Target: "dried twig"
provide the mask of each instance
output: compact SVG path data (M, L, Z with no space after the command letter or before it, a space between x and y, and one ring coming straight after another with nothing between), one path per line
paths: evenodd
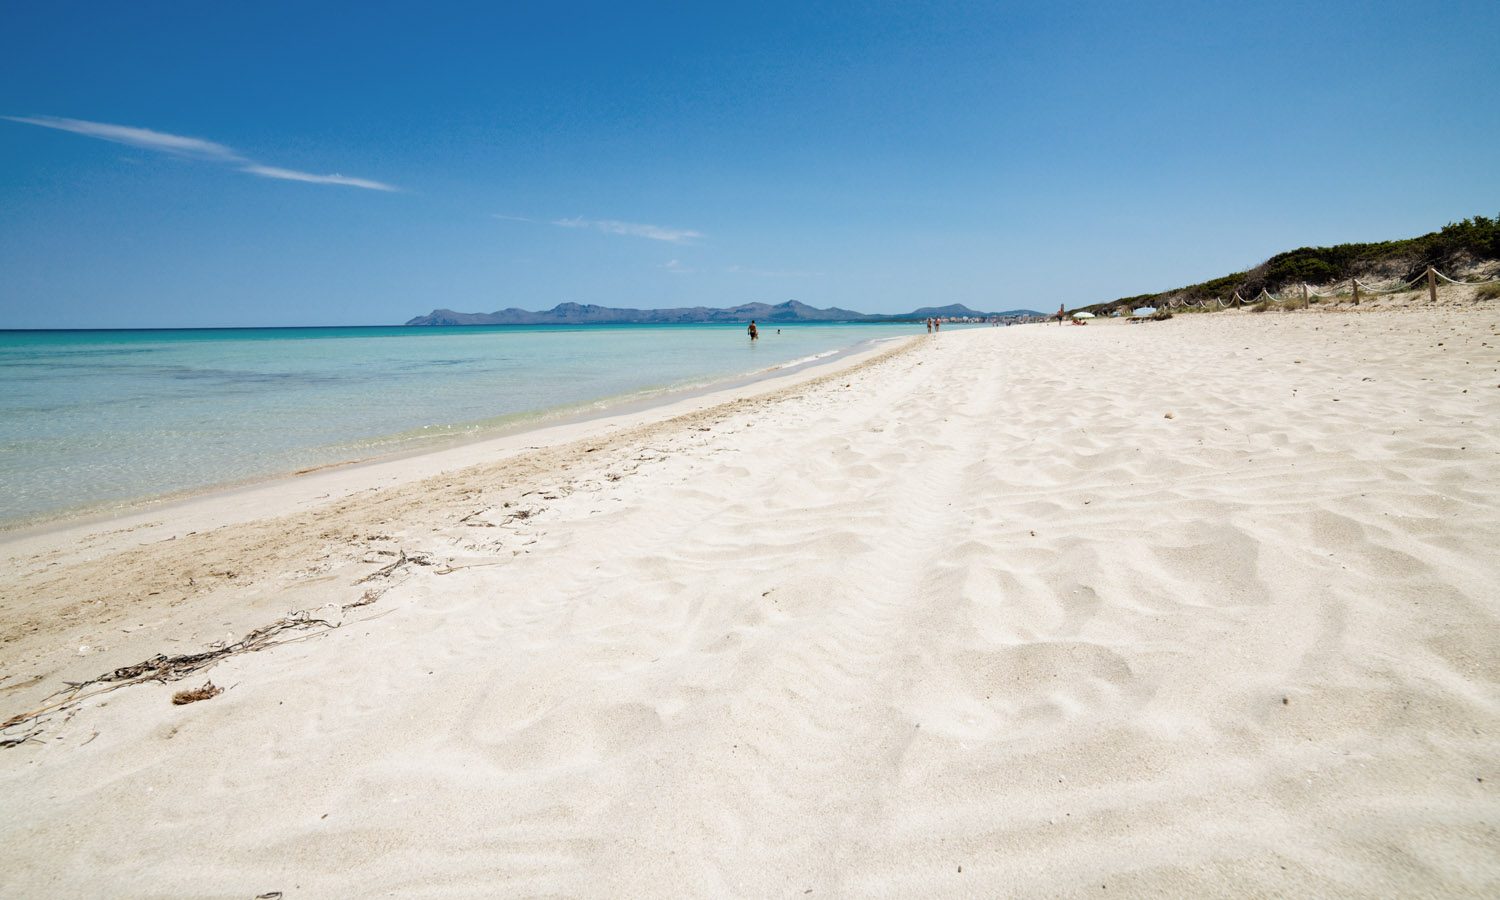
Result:
M403 548L398 559L376 571L357 580L355 584L362 584L377 578L387 577L399 568L408 562L408 558Z
M36 727L17 737L6 737L0 736L0 748L6 748L20 745L30 740L42 731L41 727Z
M398 569L409 564L428 566L433 564L426 554L419 553L408 556L402 548L398 559L376 571L357 580L354 584L359 585L380 578L388 577Z
M458 524L463 524L468 522L477 516L490 511L494 507L484 507L468 514L458 520Z
M289 615L268 626L252 631L235 643L200 653L169 657L160 655L134 665L120 668L113 672L75 686L80 688L95 682L132 682L155 680L162 682L180 680L228 656L245 652L254 652L279 642L270 639L282 632L316 627L335 628L335 624L324 619L311 617L304 611Z
M378 599L382 592L374 589L367 589L358 601L342 605L342 609L347 610L372 604Z

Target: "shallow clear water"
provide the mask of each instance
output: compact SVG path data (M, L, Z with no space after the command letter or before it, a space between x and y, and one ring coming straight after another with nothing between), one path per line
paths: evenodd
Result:
M915 334L921 326L879 324L768 327L753 346L740 326L656 326L242 329L60 332L0 332L0 523L10 523L370 456L416 449L543 416L775 367L875 339Z

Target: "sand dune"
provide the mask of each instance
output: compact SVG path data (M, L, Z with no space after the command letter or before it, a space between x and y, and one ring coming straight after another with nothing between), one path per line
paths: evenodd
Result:
M1138 326L1032 327L948 332L824 378L652 423L599 424L586 438L384 488L376 479L283 514L187 533L204 509L145 525L150 544L100 525L91 543L42 537L12 544L2 595L0 713L21 712L61 685L153 654L191 652L302 608L344 623L320 636L225 660L208 673L225 694L183 707L168 700L184 683L123 688L47 718L33 741L0 751L0 886L14 896L498 896L1493 895L1500 890L1500 604L1500 319L1493 311L1447 310L1197 316ZM404 552L424 559L359 585Z

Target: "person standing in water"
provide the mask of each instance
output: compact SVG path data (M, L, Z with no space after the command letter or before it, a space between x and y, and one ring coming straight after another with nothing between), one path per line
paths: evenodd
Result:
M754 320L751 320L748 326L747 330L750 340L754 341L758 339L758 329Z
M933 330L933 320L929 316L925 321L927 332L930 334Z

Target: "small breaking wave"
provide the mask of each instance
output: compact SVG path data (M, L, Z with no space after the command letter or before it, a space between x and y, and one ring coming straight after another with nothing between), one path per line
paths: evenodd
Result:
M775 366L770 370L780 370L797 367L803 365L838 354L841 350L835 349L799 358Z

